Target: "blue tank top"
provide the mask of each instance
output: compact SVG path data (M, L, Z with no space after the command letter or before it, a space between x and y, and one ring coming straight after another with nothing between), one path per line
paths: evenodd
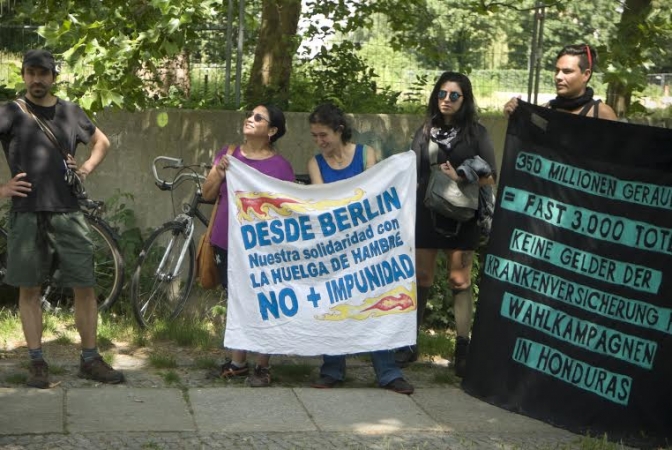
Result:
M324 183L329 183L346 179L351 178L363 172L365 168L363 153L364 151L364 145L360 144L356 144L355 153L350 165L342 169L334 169L329 166L322 154L316 154L316 160Z

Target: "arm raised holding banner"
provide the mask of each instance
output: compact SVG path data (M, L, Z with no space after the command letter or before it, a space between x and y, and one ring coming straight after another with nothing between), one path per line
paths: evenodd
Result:
M221 149L214 158L213 165L203 185L203 198L211 200L221 197L214 219L211 241L215 251L216 262L223 288L228 289L227 275L228 269L228 220L229 210L227 198L226 173L229 167L230 158L234 158L268 176L287 181L294 181L295 176L289 161L278 153L273 144L286 133L286 122L284 114L279 108L269 104L262 104L247 113L243 126L244 144L227 146ZM227 360L214 375L218 377L227 378L246 376L249 372L249 366L247 362L247 352L242 349L234 349L232 353L232 358ZM248 384L253 387L269 386L271 380L269 363L270 355L259 354L255 369L248 379Z
M593 89L587 85L592 76L597 60L597 53L595 49L586 44L567 45L557 54L554 80L557 96L544 106L561 111L579 115L610 120L619 120L611 107L600 100L595 100ZM504 106L504 113L507 118L515 111L521 96L510 99Z

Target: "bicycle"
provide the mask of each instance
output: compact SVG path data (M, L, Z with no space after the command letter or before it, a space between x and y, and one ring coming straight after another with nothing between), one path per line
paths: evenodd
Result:
M158 320L172 320L180 314L187 302L196 277L196 246L193 238L196 218L207 228L209 220L199 209L200 204L213 204L213 201L207 201L202 198L201 182L205 179L203 175L196 173L196 169L209 169L212 165L202 164L184 166L182 159L160 156L153 160L152 169L156 186L163 191L172 191L185 181L195 182L196 189L190 201L183 205L183 212L154 230L144 244L131 280L130 293L135 317L140 327L145 328ZM172 182L161 179L157 171L157 164L163 161L170 163L162 169L177 169L178 173Z
M118 238L114 230L102 217L104 209L104 202L82 197L79 201L79 205L92 231L91 235L94 249L94 271L96 282L94 289L99 312L107 311L118 299L122 291L124 280L124 261L118 243ZM51 311L58 311L64 306L72 304L73 298L72 289L60 286L60 274L58 270L51 273L43 285L40 301L44 310ZM0 226L0 286L2 285L6 273L7 253L7 232Z

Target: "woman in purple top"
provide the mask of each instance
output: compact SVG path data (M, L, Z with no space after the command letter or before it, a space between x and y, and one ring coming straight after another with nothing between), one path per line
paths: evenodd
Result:
M229 146L223 147L214 158L213 166L203 185L203 198L209 200L221 198L212 229L211 242L215 251L216 261L223 287L227 287L228 214L227 189L225 179L230 157L235 158L269 176L288 181L295 181L295 176L289 161L277 153L273 145L286 131L286 123L284 113L273 105L261 104L248 114L243 124L244 143L236 147L232 154L227 155ZM243 350L233 350L231 359L227 358L218 375L225 378L248 376L249 368L246 360L247 352ZM270 382L269 355L259 354L253 374L248 379L248 383L254 387L268 386Z
M334 182L356 176L376 164L375 151L369 147L351 142L352 130L342 111L333 104L326 103L319 106L310 114L309 119L311 134L320 151L308 162L308 170L312 184L322 184ZM380 387L399 393L411 395L415 388L404 379L400 368L396 366L394 352L390 350L371 351L372 364ZM346 355L324 355L319 379L311 384L315 388L332 388L342 383L345 377L346 363Z

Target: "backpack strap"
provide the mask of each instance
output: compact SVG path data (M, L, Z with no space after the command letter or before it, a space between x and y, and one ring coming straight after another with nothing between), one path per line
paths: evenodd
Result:
M592 100L594 101L589 102L580 110L579 115L584 116L586 116L590 110L590 109L594 107L593 113L592 117L597 118L598 118L598 115L599 105L601 102L601 100Z
M594 110L593 115L594 118L598 118L599 110L599 105L601 102L601 100L596 100L595 102L595 106Z

